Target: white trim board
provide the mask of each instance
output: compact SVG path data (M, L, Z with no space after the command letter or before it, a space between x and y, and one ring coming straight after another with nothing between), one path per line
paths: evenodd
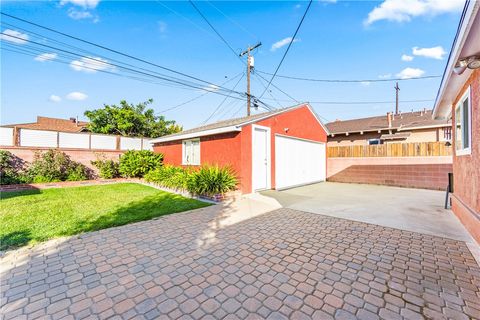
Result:
M272 128L253 124L251 127L252 132L251 133L252 138L251 143L251 186L252 192L271 189L271 172L272 164L271 147L272 141L271 133L271 129ZM256 129L265 130L267 135L267 148L266 152L267 160L267 181L265 189L255 189L254 186L255 177L254 176L254 140L255 136L254 131Z
M236 126L227 126L229 127L224 127L220 128L196 132L171 136L162 137L151 140L150 141L152 144L172 141L183 140L205 136L224 133L233 132L238 132L242 131L242 129Z

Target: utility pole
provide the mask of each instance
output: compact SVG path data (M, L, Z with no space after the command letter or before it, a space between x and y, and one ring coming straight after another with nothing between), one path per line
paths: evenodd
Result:
M396 110L395 115L398 115L399 113L399 91L400 89L398 85L398 82L396 82L396 84L394 88L396 91Z
M252 47L253 46L250 46L238 56L243 57L246 53L247 57L247 116L250 116L251 101L250 88L250 74L252 70L254 67L254 63L253 56L251 56L250 52L255 49L261 46L261 42L258 43Z

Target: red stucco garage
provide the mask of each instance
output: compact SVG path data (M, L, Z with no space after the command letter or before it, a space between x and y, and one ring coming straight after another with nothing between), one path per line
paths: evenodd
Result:
M199 166L205 164L229 165L234 169L240 181L240 189L244 194L266 189L282 189L326 180L326 144L328 131L308 103L241 118L227 120L184 131L152 140L154 151L164 154L164 163L179 166Z

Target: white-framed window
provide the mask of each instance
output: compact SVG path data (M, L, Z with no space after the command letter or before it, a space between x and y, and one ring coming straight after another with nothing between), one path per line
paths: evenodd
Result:
M198 139L183 140L182 143L182 164L185 165L200 165L200 139L196 138Z
M471 153L471 106L470 87L468 87L466 91L455 107L455 143L456 155L466 155Z
M377 145L382 144L382 143L381 139L368 139L368 145Z

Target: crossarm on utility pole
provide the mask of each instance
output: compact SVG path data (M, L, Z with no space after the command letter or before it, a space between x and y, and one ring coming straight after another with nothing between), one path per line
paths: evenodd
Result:
M247 57L247 75L246 73L247 79L247 116L250 116L251 103L250 84L250 80L251 66L252 68L251 61L251 51L261 46L261 42L258 43L252 47L250 46L238 56L243 57L246 53Z

